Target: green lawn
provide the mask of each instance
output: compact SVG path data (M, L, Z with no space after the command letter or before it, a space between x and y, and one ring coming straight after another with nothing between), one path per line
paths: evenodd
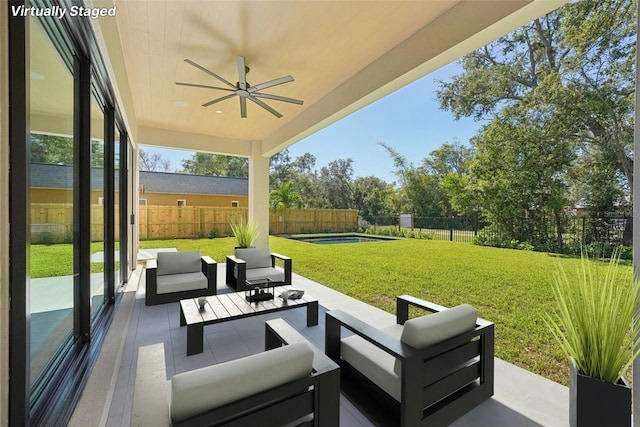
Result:
M553 272L559 263L569 272L578 267L580 260L551 254L476 246L471 244L428 240L403 240L357 244L317 245L270 236L271 250L293 257L293 271L303 276L395 314L395 296L402 294L409 294L446 306L468 303L476 307L482 317L495 323L496 339L495 350L498 357L563 384L568 384L568 367L566 358L554 341L543 320L544 314L554 304L550 286ZM142 248L165 247L176 247L181 250L198 249L220 262L233 251L234 238L212 239L141 241ZM620 267L632 274L629 263Z
M550 286L553 272L560 263L568 273L579 267L579 259L543 253L485 247L462 243L431 240L402 240L353 244L317 245L270 236L271 250L293 257L293 271L303 276L395 314L395 296L402 294L409 294L446 306L468 303L476 307L482 317L495 323L496 338L495 349L498 357L563 384L568 383L568 368L567 361L543 322L544 313L554 304ZM141 248L175 247L181 250L199 249L219 262L224 262L225 256L232 254L235 243L233 238L192 240L157 240L140 242ZM33 245L31 259L58 259L71 257L71 245ZM42 268L47 268L47 275L57 275L50 269L59 263L42 263ZM37 277L39 265L32 262L32 277ZM620 266L632 274L630 262Z

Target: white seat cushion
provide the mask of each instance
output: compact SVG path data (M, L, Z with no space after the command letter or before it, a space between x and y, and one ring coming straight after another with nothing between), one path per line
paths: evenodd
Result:
M246 280L251 281L251 280L266 279L268 278L275 282L283 282L285 277L284 271L278 267L272 268L273 267L262 268L246 269ZM237 272L235 270L234 275L237 280Z
M157 255L157 276L166 275L198 272L202 272L201 253L198 249L193 251L175 252L159 252Z
M190 273L176 274L157 276L157 294L162 294L201 289L206 289L208 286L208 281L206 276L200 272Z
M355 335L341 340L341 354L342 358L399 402L401 398L400 375L394 371L394 367L396 358L370 343L360 337ZM402 325L393 325L380 330L399 340L402 332Z
M170 395L171 418L175 421L179 421L252 395L260 393L286 383L308 376L311 372L313 360L313 350L307 342L299 342L294 344L223 363L175 375L171 380Z

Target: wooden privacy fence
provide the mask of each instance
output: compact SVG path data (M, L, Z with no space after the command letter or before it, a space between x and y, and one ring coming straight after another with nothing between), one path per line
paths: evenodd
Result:
M231 235L230 223L237 222L247 218L247 208L242 208L195 206L176 206L140 205L137 221L141 239L215 237ZM271 209L270 214L269 234L353 231L357 228L357 210L323 209ZM73 230L73 204L39 203L31 203L31 221L32 241L41 241L45 243L71 241ZM103 205L91 205L91 237L93 241L103 241ZM118 222L116 217L116 234L118 231Z
M270 210L270 234L286 234L307 233L330 232L356 231L358 222L358 211L350 209L281 209Z
M230 223L239 222L247 217L247 208L181 206L183 207L173 206L145 205L147 206L139 206L139 215L138 222L140 239L176 238L213 237L231 235Z
M70 203L32 203L30 208L31 222L31 232L32 242L39 243L68 243L72 241L73 237L73 205ZM101 205L91 205L90 211L91 225L91 237L92 241L102 241L104 237L104 207ZM116 239L118 238L119 226L119 218L115 218L115 227Z
M167 206L148 205L139 207L139 219L140 239L171 238L213 237L232 235L230 223L246 220L248 213L246 208L215 207L197 206ZM270 222L269 226L270 234L351 231L357 229L357 210L321 209L271 209L270 214Z

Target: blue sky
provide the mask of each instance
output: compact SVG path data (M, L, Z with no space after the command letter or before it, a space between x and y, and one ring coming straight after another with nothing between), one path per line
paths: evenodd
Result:
M431 151L436 149L446 142L453 142L455 138L466 144L482 124L467 118L456 121L451 113L440 110L435 93L438 86L436 80L446 81L461 70L456 64L450 64L346 117L330 126L308 137L288 149L293 159L307 152L316 156L316 170L336 159L353 159L354 177L374 175L388 182L395 181L393 162L388 154L377 142L381 141L393 147L414 164L420 163ZM182 160L192 156L189 152L142 147L146 151L152 153L157 152L165 159L171 160L171 169L180 169Z

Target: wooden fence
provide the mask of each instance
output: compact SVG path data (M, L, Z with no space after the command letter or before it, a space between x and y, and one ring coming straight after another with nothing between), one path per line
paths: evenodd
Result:
M214 237L231 235L230 223L237 222L247 218L247 208L216 207L139 205L138 223L140 239ZM270 234L282 234L351 231L357 228L357 210L323 209L271 209L270 214ZM40 240L56 242L69 240L72 236L73 228L73 213L71 204L40 203L31 203L32 238L36 241ZM92 226L91 231L92 240L100 242L103 238L103 205L91 205Z

